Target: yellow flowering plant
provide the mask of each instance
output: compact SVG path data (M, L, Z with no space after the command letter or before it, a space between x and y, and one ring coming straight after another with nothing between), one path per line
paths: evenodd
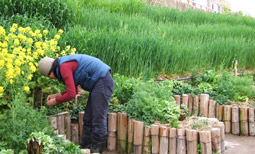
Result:
M39 77L41 77L37 70L38 62L41 58L46 57L57 58L58 56L62 56L71 54L75 54L76 49L69 46L61 50L58 42L60 38L63 33L63 30L58 30L57 34L55 34L54 38L48 38L49 30L42 30L37 29L33 31L30 27L20 27L14 23L10 29L5 29L0 25L0 86L0 99L5 101L1 101L0 105L8 102L5 100L11 100L21 91L29 94L31 89L37 86L36 81L40 81ZM38 78L33 78L36 76Z

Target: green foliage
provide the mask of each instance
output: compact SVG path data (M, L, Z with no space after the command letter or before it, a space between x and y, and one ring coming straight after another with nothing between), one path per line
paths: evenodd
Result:
M7 149L2 149L0 152L0 154L13 154L13 151L11 149L5 150Z
M190 84L175 80L171 80L171 81L173 85L173 91L172 89L173 94L178 95L187 94L191 94L192 92L192 86Z
M248 98L253 99L255 96L255 89L251 87L254 85L252 78L243 76L244 77L235 77L232 75L227 74L229 73L224 73L220 79L215 86L214 89L216 93L226 96L228 99L236 101L242 101L244 97L245 98Z
M15 23L22 27L27 27L27 26L31 27L32 30L38 29L42 30L47 29L53 29L54 27L54 25L44 17L39 15L33 16L32 16L28 14L21 15L17 14L10 17L4 16L0 16L0 18L1 26L2 26L7 29L11 27L13 23Z
M138 76L142 73L146 77L150 78L156 76L161 73L181 73L190 71L195 67L202 69L228 69L233 67L233 61L237 59L241 68L254 68L254 52L255 20L245 17L239 17L232 15L209 13L194 10L180 11L163 7L158 7L152 6L137 0L97 0L91 1L76 0L74 1L68 0L68 6L74 10L75 15L73 19L75 26L70 26L66 27L67 32L62 44L68 43L76 47L78 52L92 55L98 57L111 66L113 72L128 76Z
M114 89L113 97L116 96L120 104L126 104L130 99L134 92L134 88L141 82L143 82L139 79L131 78L119 75L120 74L114 74L113 78L115 83L115 91Z
M13 149L17 152L18 152L25 149L26 147L26 140L32 132L37 131L41 131L47 133L45 134L53 135L53 130L49 127L49 122L45 113L44 108L41 109L41 111L34 110L31 106L24 103L25 101L25 95L20 93L21 94L17 95L12 103L10 110L7 111L4 115L0 116L0 123L1 127L0 132L0 139L1 143L0 147L4 148Z
M38 0L2 0L0 3L0 12L1 16L10 17L14 15L19 15L17 14L23 15L28 14L32 16L35 16L39 15L44 17L48 20L54 25L58 28L62 27L66 24L71 21L72 15L73 15L71 11L67 6L62 0L42 0L44 1Z
M128 116L144 122L148 125L155 122L156 120L160 122L161 123L165 123L169 122L172 126L176 126L177 124L180 113L180 108L176 106L173 102L173 98L171 96L171 91L170 91L166 88L165 88L161 85L157 85L152 81L148 81L140 84L135 89L134 93L127 106L127 110Z
M52 137L42 132L35 132L31 133L29 138L28 141L28 142L32 139L33 141L34 137L35 137L37 141L41 142L42 140L44 145L43 149L43 153L52 154L58 153L73 154L81 154L81 150L80 150L79 146L76 145L72 142L64 142L63 139L60 138L55 136Z

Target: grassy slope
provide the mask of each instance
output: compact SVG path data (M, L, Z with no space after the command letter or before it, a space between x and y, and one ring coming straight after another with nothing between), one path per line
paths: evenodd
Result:
M93 55L98 57L104 61L112 67L114 72L132 76L136 76L141 73L150 77L163 73L181 73L189 71L196 67L200 69L209 69L232 68L235 59L239 60L239 67L246 68L254 68L255 62L253 61L255 45L254 39L255 33L255 20L247 17L237 17L232 15L210 14L189 10L182 12L172 9L150 6L137 0L131 0L127 1L121 0L96 0L92 1L84 0L77 0L69 5L77 13L73 20L76 25L67 27L67 32L65 38L66 42L77 47L79 52Z

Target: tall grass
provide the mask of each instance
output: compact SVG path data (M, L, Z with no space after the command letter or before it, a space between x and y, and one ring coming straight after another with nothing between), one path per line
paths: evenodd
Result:
M200 23L196 22L185 23L183 22L166 22L160 21L145 15L139 10L132 14L125 12L125 7L116 11L112 11L110 5L114 2L121 4L125 2L107 1L94 2L83 1L83 3L74 4L77 16L74 17L74 22L77 26L68 27L62 43L63 44L67 43L78 48L78 52L92 55L100 58L112 67L114 72L132 76L137 76L141 73L149 78L162 73L181 73L191 71L195 66L199 69L207 69L232 68L234 60L239 60L239 67L246 68L254 68L255 62L251 60L254 55L254 41L255 31L253 27L245 22L241 22L236 25L232 25L228 22L216 22L213 24L209 22ZM183 16L184 12L175 11L178 16ZM147 8L155 9L154 7L144 4ZM166 8L156 8L156 9L161 10L165 12ZM232 16L233 20L239 19L239 17ZM225 15L215 15L216 21L218 16L220 17ZM120 4L117 8L121 8ZM205 13L197 12L206 15ZM242 20L247 18L241 18Z
M14 15L23 15L27 14L30 16L39 15L44 17L48 20L52 22L55 26L59 28L62 27L70 22L71 22L72 14L73 16L72 11L68 8L65 2L65 0L1 0L0 3L0 16L9 17L10 17Z
M192 23L197 25L202 24L217 24L222 23L230 25L244 25L252 27L255 27L255 22L253 18L239 16L228 14L207 13L200 11L195 11L191 10L181 11L174 9L170 9L166 7L160 7L152 6L139 0L92 0L94 1L88 0L76 0L77 4L79 4L79 8L84 7L96 9L103 9L112 13L116 13L129 15L138 14L146 17L157 22L173 22L183 24L190 24ZM70 2L73 3L73 0ZM66 0L69 1L71 0Z
M0 9L2 25L6 27L13 22L18 22L23 26L30 25L41 28L47 29L51 29L52 33L56 32L55 27L60 28L64 28L65 32L60 41L60 46L70 45L77 48L77 52L88 54L98 57L111 66L113 71L122 74L130 76L137 76L141 74L147 77L153 77L159 74L166 73L182 73L191 71L195 67L202 69L232 69L234 60L238 60L240 68L252 69L255 68L255 62L252 57L255 57L255 20L251 18L231 15L226 15L189 10L185 11L180 11L173 9L151 6L138 0L57 0L49 1L31 0L23 1L14 0L10 1L4 0L0 2Z

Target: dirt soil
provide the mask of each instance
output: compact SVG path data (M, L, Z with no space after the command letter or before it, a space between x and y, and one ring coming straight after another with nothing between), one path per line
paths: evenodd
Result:
M255 147L254 145L255 141L255 137L253 137L249 136L249 137L233 135L231 134L227 134L225 140L225 150L226 148L225 154L255 154Z

